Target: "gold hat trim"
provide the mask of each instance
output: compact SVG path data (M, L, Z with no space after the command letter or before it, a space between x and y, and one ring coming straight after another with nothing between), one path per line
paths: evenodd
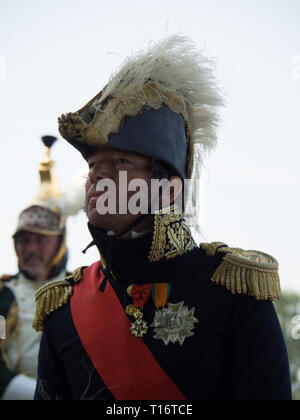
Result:
M66 232L64 232L62 236L62 240L59 248L56 254L52 260L51 260L46 268L45 272L47 275L48 276L52 269L54 267L63 260L64 257L67 251L66 242Z
M160 89L149 83L135 97L118 98L110 97L104 105L99 105L92 120L88 122L84 122L84 116L87 112L89 108L96 110L95 102L95 98L86 105L80 110L74 113L70 113L63 115L59 118L59 131L63 138L70 140L74 138L78 141L96 147L108 146L109 136L112 134L120 133L123 125L125 117L136 117L143 112L143 107L148 106L155 110L160 110L165 103L173 113L181 114L185 121L187 134L187 142L189 145L189 155L188 157L190 166L188 169L190 175L192 171L193 159L193 146L192 138L189 127L189 119L187 111L183 103L175 97L167 92ZM100 92L98 100L100 103L102 91Z
M24 231L25 232L34 233L42 235L51 236L60 236L64 233L61 231L54 231L41 229L28 227L23 227L25 228L20 228L20 230L17 230L15 234L13 236L14 239L18 234L19 233Z
M120 132L125 117L135 117L142 112L144 106L148 106L158 111L165 104L174 112L182 115L186 122L188 122L188 115L183 106L178 99L164 91L158 89L150 84L148 84L134 97L117 98L111 97L102 106L101 102L98 106L94 104L95 100L91 101L77 112L63 115L59 118L59 130L61 134L65 139L70 140L75 137L79 141L95 147L108 144L108 138L110 134ZM91 121L85 122L84 116L90 108L94 110L95 114ZM101 101L101 96L98 100Z

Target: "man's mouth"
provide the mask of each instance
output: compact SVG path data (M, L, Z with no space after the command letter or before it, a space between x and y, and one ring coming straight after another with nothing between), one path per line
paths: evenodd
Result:
M27 258L25 261L26 264L36 262L43 263L43 259L37 256L34 256Z
M97 191L94 192L88 196L88 204L94 204L96 203L100 196L104 194L104 191L95 192Z

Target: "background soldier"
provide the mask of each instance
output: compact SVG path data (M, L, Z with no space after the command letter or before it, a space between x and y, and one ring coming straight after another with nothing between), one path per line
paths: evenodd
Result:
M36 384L38 351L41 336L32 329L32 322L34 315L34 294L38 288L45 284L50 280L64 280L66 276L67 253L66 244L66 216L68 215L66 201L62 199L62 195L53 171L54 163L50 158L50 149L57 138L50 136L46 136L42 138L46 148L45 156L41 162L39 168L41 183L39 194L31 205L20 214L16 231L13 236L16 254L18 258L19 273L14 276L2 276L0 283L0 314L6 319L6 340L1 340L0 377L0 394L4 400L33 399Z
M182 180L196 176L205 151L213 148L216 141L217 107L222 102L216 86L209 60L197 52L193 43L181 36L173 36L126 61L120 71L113 75L107 86L80 111L60 117L60 132L65 139L78 149L89 163L90 171L86 186L86 207L93 243L99 250L102 260L89 267L80 269L64 282L44 286L36 293L37 309L34 325L37 330L44 330L41 346L36 399L196 400L291 399L291 392L287 352L272 300L279 298L280 292L277 261L268 254L229 247L220 242L196 245L183 214L178 214L173 207L159 210L153 214L100 214L97 204L103 194L97 185L103 180L115 181L117 202L122 187L119 178L120 172L126 172L128 182L141 178L149 186L152 179ZM177 198L178 190L170 193L171 204ZM128 203L133 196L132 192L128 196Z

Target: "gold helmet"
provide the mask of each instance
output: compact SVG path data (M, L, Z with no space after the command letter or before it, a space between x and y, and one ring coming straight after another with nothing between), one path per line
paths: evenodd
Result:
M48 273L52 272L55 267L66 265L67 259L66 236L66 224L67 216L76 213L83 208L84 202L83 185L81 198L77 193L76 202L70 202L70 194L62 194L59 184L54 172L55 163L51 158L51 148L57 140L56 136L48 136L41 137L45 147L45 153L39 164L40 185L40 189L37 195L29 206L20 213L16 230L13 236L14 241L21 232L28 232L46 235L61 236L61 242L57 253L47 268Z
M40 190L32 203L26 208L20 214L16 231L14 237L22 231L37 233L47 235L60 235L64 233L66 217L62 213L59 204L62 196L59 184L55 175L54 170L55 163L51 160L50 151L57 138L52 136L45 136L41 138L45 146L45 154L43 158L40 162L39 170L40 178Z

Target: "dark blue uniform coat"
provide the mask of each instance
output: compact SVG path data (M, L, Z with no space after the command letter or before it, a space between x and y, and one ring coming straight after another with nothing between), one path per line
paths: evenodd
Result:
M168 302L175 303L184 301L189 309L195 308L195 316L199 322L195 324L194 335L186 339L182 346L178 343L165 345L163 341L154 338L152 329L142 338L135 338L143 341L163 370L188 400L291 400L291 391L289 367L286 346L272 301L260 301L251 296L231 294L226 288L213 283L210 279L222 260L222 255L207 256L203 250L197 247L189 252L171 259L150 264L145 260L152 238L148 237L135 240L113 240L92 228L93 236L101 252L113 269L114 276L107 275L106 280L110 282L123 308L132 303L132 299L127 292L129 284L171 283L171 294ZM38 381L35 399L100 400L115 399L114 390L103 379L88 355L79 337L71 312L72 296L68 303L48 317L45 322L39 358ZM155 306L151 298L143 310L145 320L150 325L154 320ZM96 293L106 293L103 283L100 291L98 287ZM110 364L109 353L104 363ZM131 334L127 328L122 334ZM125 348L119 348L118 352L125 352ZM97 335L97 324L93 329ZM79 287L84 287L83 280ZM147 382L147 374L143 379Z

